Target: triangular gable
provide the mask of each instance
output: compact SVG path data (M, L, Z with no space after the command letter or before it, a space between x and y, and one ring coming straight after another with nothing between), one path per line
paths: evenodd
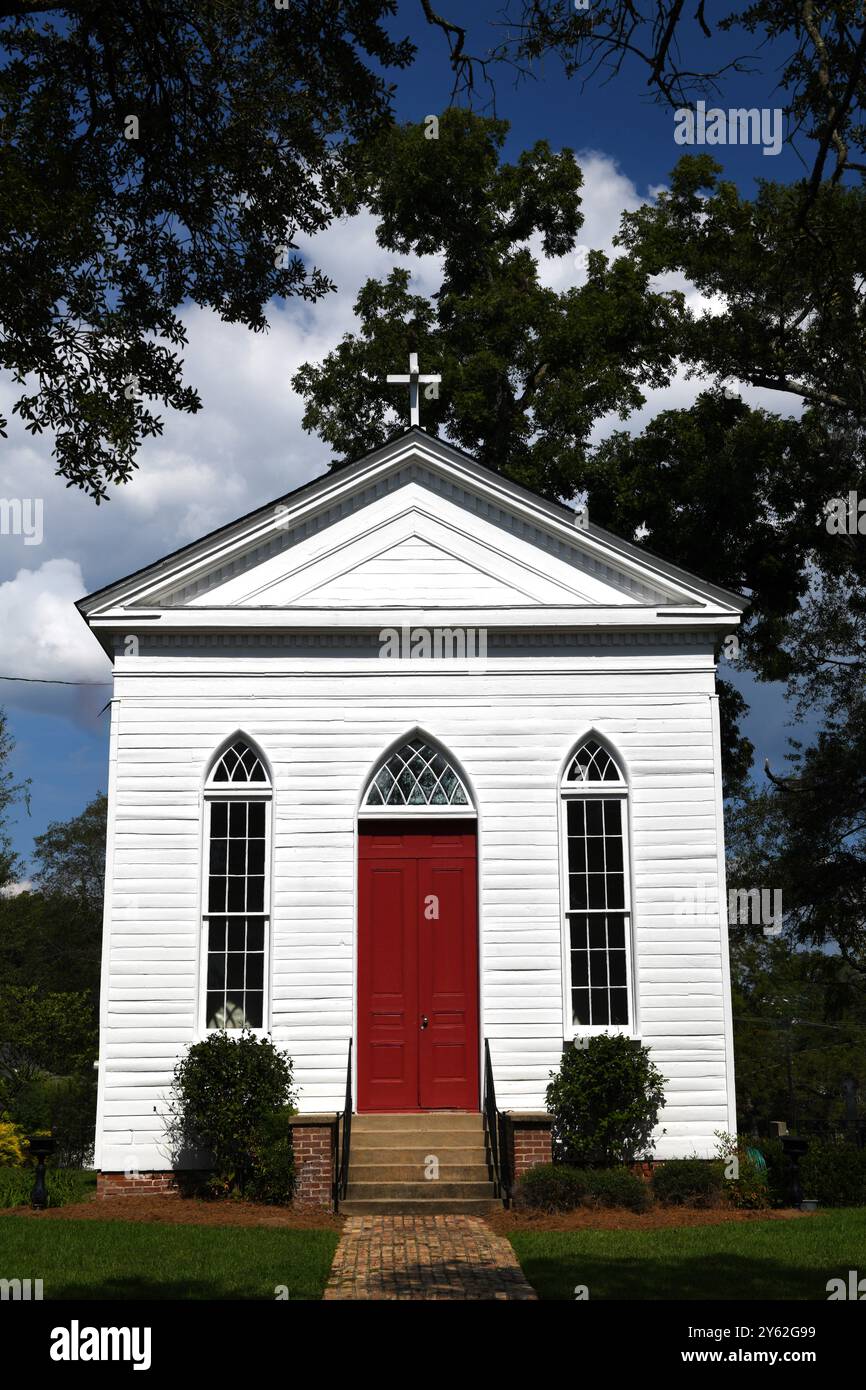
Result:
M320 479L87 598L78 605L86 617L113 612L220 609L326 610L363 607L624 608L658 606L739 613L745 602L593 526L582 529L569 509L540 498L415 428L367 458Z

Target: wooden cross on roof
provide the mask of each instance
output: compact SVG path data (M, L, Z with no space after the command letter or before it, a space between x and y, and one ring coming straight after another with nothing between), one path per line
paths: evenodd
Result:
M410 352L408 374L389 374L386 379L388 383L408 385L410 389L410 426L420 426L419 385L437 384L441 383L441 376L432 374L420 374L417 352Z

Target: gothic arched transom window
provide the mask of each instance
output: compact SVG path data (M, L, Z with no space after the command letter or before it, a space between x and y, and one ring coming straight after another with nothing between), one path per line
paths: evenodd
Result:
M205 790L205 835L206 853L204 935L205 974L204 989L204 1025L206 1029L261 1029L265 1027L269 913L269 855L271 783L260 754L244 739L238 738L222 753L213 766Z
M259 755L243 739L238 739L227 748L214 767L210 779L211 783L267 783L268 778Z
M364 808L457 807L467 809L471 806L470 798L461 778L442 752L419 737L410 740L393 751L379 769L371 783L363 803Z
M595 738L584 739L569 762L560 790L563 804L566 875L566 931L571 1022L575 1032L628 1028L632 1017L631 994L631 942L627 842L627 783L613 755Z
M587 739L579 747L570 763L565 779L566 783L580 782L585 783L594 783L598 782L623 784L623 778L619 768L609 752L593 739Z

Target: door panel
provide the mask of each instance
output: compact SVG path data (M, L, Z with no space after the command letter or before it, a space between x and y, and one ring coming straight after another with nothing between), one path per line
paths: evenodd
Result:
M477 1030L476 867L474 854L456 858L418 859L419 893L424 906L419 926L419 1008L429 1021L421 1040L419 1097L421 1109L466 1108L477 1105L478 1034Z
M414 1109L417 1104L418 1029L417 1002L417 941L410 928L416 896L414 861L362 859L359 868L360 912L359 935L362 946L359 962L359 991L364 1005L361 1020L363 1027L362 1073L359 1077L359 1103L371 1109L391 1110Z
M478 1109L479 1102L476 836L465 824L396 826L377 822L361 828L359 855L359 1049L358 1110Z

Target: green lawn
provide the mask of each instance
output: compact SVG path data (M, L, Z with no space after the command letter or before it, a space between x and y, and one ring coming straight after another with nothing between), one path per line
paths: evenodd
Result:
M156 1224L116 1221L84 1221L0 1216L0 1242L4 1277L43 1279L44 1299L275 1299L277 1286L287 1286L289 1300L320 1299L340 1233L333 1230L303 1230Z
M866 1275L866 1207L820 1212L807 1219L670 1228L651 1231L514 1232L509 1236L526 1276L543 1300L574 1300L576 1285L587 1285L590 1300L609 1299L774 1299L827 1300L826 1282L837 1275L846 1279L850 1268Z

